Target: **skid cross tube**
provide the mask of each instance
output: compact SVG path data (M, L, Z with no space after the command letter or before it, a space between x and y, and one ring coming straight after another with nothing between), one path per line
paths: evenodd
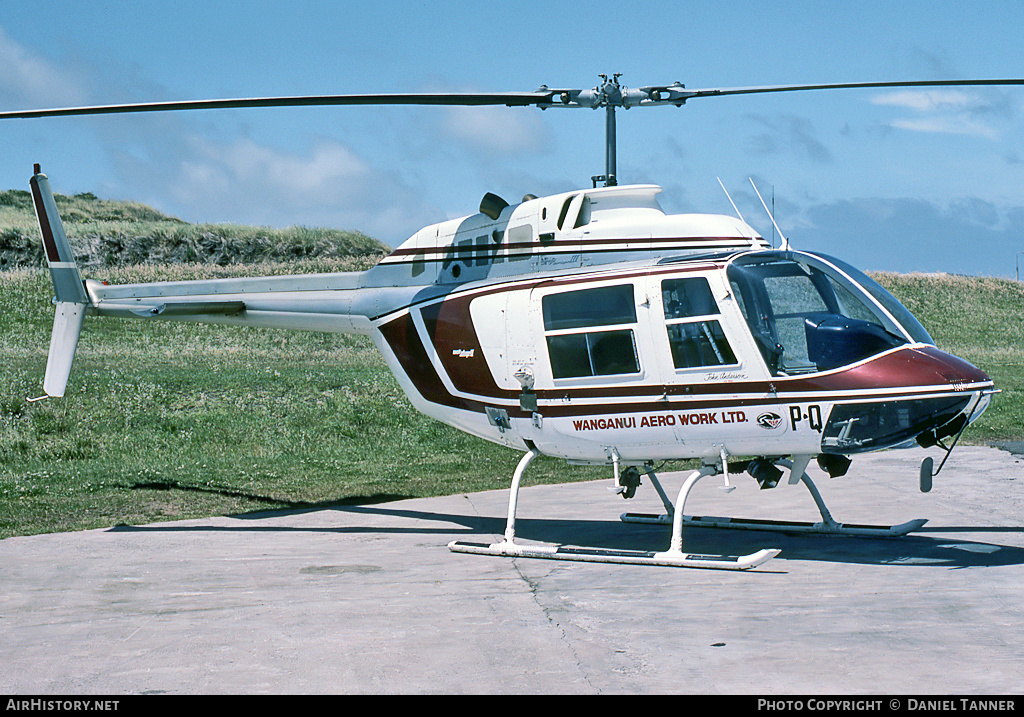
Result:
M619 517L623 522L654 524L673 524L673 541L677 532L676 525L691 525L705 527L783 532L795 532L842 536L899 537L918 529L926 523L928 519L916 519L897 525L888 526L840 523L833 518L816 486L805 471L801 471L796 481L791 475L790 483L802 482L810 493L822 518L820 522L779 521L710 516L689 516L684 513L685 498L696 482L705 475L713 475L716 470L708 465L708 472L696 472L688 477L674 507L665 500L665 492L653 471L647 473L666 506L666 513L661 515L636 513L624 513ZM793 470L795 461L778 459L777 464ZM807 463L801 460L795 469L799 469Z
M532 446L519 462L513 476L508 503L508 514L503 542L490 544L461 541L452 541L448 546L452 552L511 557L525 557L590 562L657 565L661 566L715 569L744 570L755 567L775 557L780 551L776 549L766 549L742 556L709 555L684 553L682 549L682 521L673 526L673 534L669 550L663 552L605 549L581 547L524 545L515 542L515 523L521 479L527 467L541 452ZM683 505L687 493L700 478L707 474L717 472L716 468L707 467L693 473L680 493L679 504Z

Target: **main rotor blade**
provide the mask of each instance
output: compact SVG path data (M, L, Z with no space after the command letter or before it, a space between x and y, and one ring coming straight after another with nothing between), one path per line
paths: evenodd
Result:
M534 92L490 93L421 93L302 96L154 102L11 111L0 112L0 119L30 118L151 112L243 108L363 105L434 105L467 106L493 105L526 106L551 103L552 97L557 91L544 89Z
M551 89L544 86L534 92L361 94L275 97L153 102L10 111L0 111L0 119L31 118L212 109L365 105L416 105L471 106L492 105L554 107L612 107L649 106L670 104L680 106L691 98L748 94L838 89L917 87L1000 86L1024 85L1024 79L970 79L966 80L938 80L836 83L699 89L689 90L679 83L667 86L653 86L629 91L614 82L588 91Z
M815 90L839 89L917 87L966 86L1003 86L1024 85L1024 79L1008 79L933 80L911 81L864 82L767 86L760 86L729 88L714 88L691 90L684 90L679 93L685 100L695 97L700 97Z

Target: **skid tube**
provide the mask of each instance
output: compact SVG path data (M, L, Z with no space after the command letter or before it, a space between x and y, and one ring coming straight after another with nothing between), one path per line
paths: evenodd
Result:
M515 522L519 489L522 477L527 467L540 453L532 445L517 465L510 490L507 521L503 542L490 544L461 541L453 541L447 546L454 552L510 557L525 557L546 559L623 564L635 564L710 569L745 570L759 566L779 554L779 549L765 549L743 556L708 555L682 552L682 521L674 522L671 544L667 551L614 550L581 547L521 545L515 542ZM692 473L683 489L687 492L695 481L717 468L706 467ZM686 497L681 490L680 505Z
M800 461L780 460L776 463L791 470L790 483L802 482L810 493L822 517L821 522L784 521L708 516L689 516L684 514L685 499L696 480L686 482L676 503L679 508L677 512L667 497L654 472L649 470L646 475L650 478L666 508L666 514L623 513L620 517L621 521L633 523L666 524L681 521L682 524L703 527L801 533L842 536L879 537L900 537L920 528L926 523L928 519L916 519L897 525L890 526L840 523L833 518L814 483L804 470L808 462L804 456ZM703 475L714 475L711 471Z

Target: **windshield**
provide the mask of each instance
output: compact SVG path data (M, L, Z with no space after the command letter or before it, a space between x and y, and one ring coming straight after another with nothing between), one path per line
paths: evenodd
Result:
M859 271L832 259L793 252L765 252L740 257L730 264L727 274L738 303L766 363L774 375L788 375L828 370L856 362L911 341L932 343L924 329L895 298Z
M927 331L906 307L901 304L896 298L880 285L861 271L838 259L827 255L810 252L822 260L832 265L848 276L865 290L889 312L893 318L915 342L934 345L934 341Z

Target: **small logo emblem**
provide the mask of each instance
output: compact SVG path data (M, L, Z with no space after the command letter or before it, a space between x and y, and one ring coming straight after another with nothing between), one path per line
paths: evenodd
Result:
M782 422L782 417L772 412L767 412L759 415L756 420L757 424L761 427L770 430L777 428Z

